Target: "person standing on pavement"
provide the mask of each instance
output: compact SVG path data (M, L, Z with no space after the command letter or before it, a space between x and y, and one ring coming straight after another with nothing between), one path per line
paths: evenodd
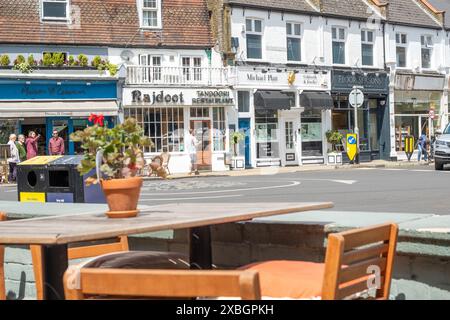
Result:
M38 141L40 137L40 135L35 135L37 134L33 131L30 131L27 138L25 143L26 145L27 155L27 159L30 159L36 157L38 154Z
M19 154L20 162L23 162L27 160L27 153L25 143L25 136L22 134L20 134L16 142L16 146L18 150Z
M199 175L199 172L197 166L197 147L199 143L198 139L196 138L194 129L190 129L189 131L189 135L187 141L187 146L191 161L191 170L189 174L190 175L195 172L195 175Z
M48 151L50 156L59 155L64 155L65 153L65 148L64 139L60 137L59 138L59 133L57 130L53 130L52 137L49 142Z
M423 132L418 141L418 162L422 161L421 160L421 156L423 155L424 162L428 160L427 143L427 137L425 133L424 134Z
M15 134L11 134L9 138L9 140L8 144L10 147L10 156L7 160L9 167L9 174L8 179L10 183L16 181L17 177L17 165L20 161L19 154L19 152L16 145L16 140L17 138Z

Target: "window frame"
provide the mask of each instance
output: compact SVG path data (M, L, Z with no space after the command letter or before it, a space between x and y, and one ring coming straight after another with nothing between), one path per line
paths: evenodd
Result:
M366 29L362 29L361 32L361 65L364 66L371 67L375 66L375 32L372 30ZM364 64L363 61L363 46L366 45L371 45L372 47L372 64ZM371 33L372 35L372 41L369 41L368 38L368 34ZM364 34L365 39L363 41L362 34L363 32Z
M182 55L180 58L180 62L182 70L182 75L187 78L186 79L187 81L191 81L200 82L204 79L203 72L203 58L202 56L194 55ZM189 59L189 66L185 66L183 65L184 59ZM194 62L198 59L200 62L200 66L196 66Z
M430 34L422 34L421 37L421 68L426 69L432 69L432 58L434 51L434 45L433 36ZM423 58L423 50L429 50L429 65L428 67L424 67L423 62L424 62L422 56ZM423 45L422 39L428 40L429 38L431 41L431 45L430 47L428 43L424 44Z
M156 6L156 8L150 8L144 7L144 1L146 0L140 0L139 2L139 6L140 24L142 29L161 29L162 27L162 1L160 0L155 0ZM154 26L149 26L144 24L144 12L156 12L157 24Z
M407 68L408 64L408 36L406 33L402 32L398 32L395 34L396 52L396 60L397 68ZM399 47L402 48L404 48L405 52L405 65L400 67L397 58L397 50ZM405 41L403 44L402 40L402 36L405 36ZM400 42L396 40L400 39Z
M263 60L264 56L263 39L264 41L264 20L260 18L250 17L246 17L245 20L245 25L246 45L246 59L248 60L259 61ZM251 35L260 36L261 46L261 57L259 58L253 58L249 57L248 46L248 40L247 35ZM258 21L261 23L261 31L255 31L255 22ZM249 31L247 28L247 21L251 19L251 24L252 30Z
M298 60L290 60L288 51L289 49L290 48L286 47L287 51L287 56L286 58L288 62L296 63L301 62L303 61L302 48L303 28L303 23L295 21L287 21L286 24L286 46L288 43L288 39L291 38L297 39L300 41L299 46L300 59ZM296 35L294 31L296 25L300 25L300 35ZM291 26L291 34L288 34L287 29L288 24L292 25Z
M346 27L340 26L332 26L331 29L332 49L332 64L335 65L341 65L339 66L347 65L347 46L346 42L347 42L348 31ZM334 63L333 46L334 42L344 43L344 63ZM340 39L339 35L341 29L344 30L344 39ZM333 29L336 29L336 34L337 38L333 38Z
M71 14L70 10L71 6L71 0L40 0L40 14L41 22L67 22L71 21ZM47 3L65 3L66 5L66 16L65 18L57 17L48 17L44 16L44 4Z

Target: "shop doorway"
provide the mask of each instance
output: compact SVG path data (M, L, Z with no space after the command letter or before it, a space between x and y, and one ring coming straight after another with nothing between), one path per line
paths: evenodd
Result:
M211 144L212 140L211 133L212 135L211 126L211 120L191 120L190 127L194 130L194 134L199 142L197 149L197 168L200 170L212 170L212 159Z
M251 123L249 118L240 118L239 121L239 131L245 135L244 148L245 160L245 164L246 168L252 167L251 166L251 145L250 141L251 127Z
M74 152L73 143L70 143L69 139L70 133L73 133L72 120L69 118L47 118L47 146L53 133L53 131L56 130L58 131L60 137L64 140L65 150L65 155L73 154Z
M21 133L25 135L26 139L27 138L30 131L33 131L37 133L35 134L41 135L41 137L38 141L38 156L42 156L47 154L46 146L47 136L46 127L45 123L38 123L36 120L36 124L32 124L28 122L22 124L21 127Z

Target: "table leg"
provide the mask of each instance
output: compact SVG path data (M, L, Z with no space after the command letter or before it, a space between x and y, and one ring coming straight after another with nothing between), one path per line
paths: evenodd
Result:
M209 226L205 227L194 228L190 229L190 243L189 241L190 249L190 259L191 269L197 270L198 269L212 269L212 256L211 235L211 231Z
M64 300L65 296L64 295L63 276L68 267L68 245L50 245L48 246L43 246L42 251L42 260L44 291L44 300Z

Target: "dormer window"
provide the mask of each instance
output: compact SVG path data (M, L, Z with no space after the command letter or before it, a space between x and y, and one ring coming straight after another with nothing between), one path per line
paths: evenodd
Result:
M67 21L69 18L69 0L42 0L42 20L57 21Z
M147 28L161 28L161 18L162 20L161 13L161 0L142 0L142 27Z

